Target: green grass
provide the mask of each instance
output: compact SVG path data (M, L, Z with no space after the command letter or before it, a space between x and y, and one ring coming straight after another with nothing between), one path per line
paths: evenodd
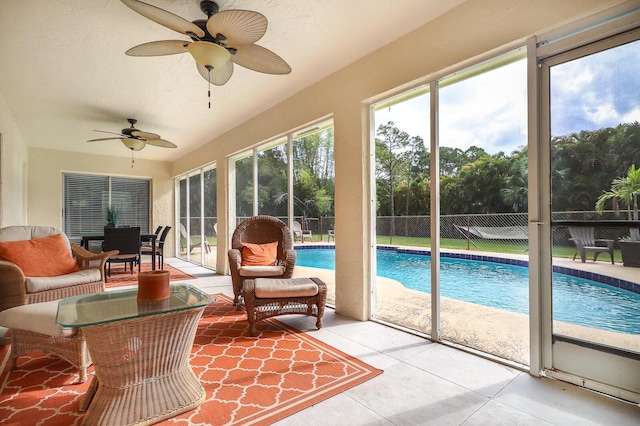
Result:
M482 251L513 254L528 254L528 242L497 240L475 239L469 241L462 239L450 239L442 238L439 245L443 249L468 249L471 251ZM392 245L422 247L429 248L431 243L431 238L396 236L391 240L389 236L376 236L376 243L380 245ZM553 246L553 257L573 258L576 251L575 247L563 246ZM617 262L622 262L621 254L619 250L614 250L614 260ZM608 256L606 255L600 255L603 259L608 260Z
M446 249L460 249L474 251L482 251L513 254L528 254L528 243L516 241L500 240L474 239L469 242L464 239L451 239L443 238L440 243L441 248ZM379 245L389 245L408 246L429 248L431 243L431 238L417 237L394 236L391 243L389 236L376 236L376 243ZM553 246L553 257L573 258L576 251L575 247L563 246ZM327 234L318 235L314 235L314 241L319 242L327 242ZM614 261L621 263L622 261L621 254L619 250L614 250ZM212 246L216 245L218 239L214 236L207 236L207 239ZM609 256L600 254L602 259L607 260Z

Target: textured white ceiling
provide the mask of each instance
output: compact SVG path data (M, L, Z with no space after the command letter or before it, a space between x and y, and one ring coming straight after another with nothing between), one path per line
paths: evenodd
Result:
M269 24L266 34L257 44L276 52L292 67L292 74L275 76L255 72L236 66L230 81L222 87L212 86L212 108L208 109L207 82L200 76L190 55L184 54L159 57L129 57L123 53L129 48L148 41L188 38L147 19L127 7L120 0L0 0L0 91L28 145L62 150L122 156L130 156L129 151L118 141L87 143L85 140L109 136L94 129L118 132L127 125L126 117L138 118L137 129L155 133L179 146L176 150L149 146L135 155L140 158L174 160L332 73L422 25L464 1L454 0L220 0L220 9L245 9L258 11L267 17ZM199 0L147 0L152 4L189 20L206 18L199 8Z

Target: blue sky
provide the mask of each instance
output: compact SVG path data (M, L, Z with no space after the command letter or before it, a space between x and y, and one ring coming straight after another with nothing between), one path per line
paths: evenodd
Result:
M552 67L552 135L557 136L580 131L611 127L625 122L640 121L640 41ZM522 146L527 145L526 60L521 60L505 66L444 87L440 91L440 144L464 150L474 145L479 146L492 154L502 151L508 154ZM413 136L421 136L428 146L429 136L429 99L427 94L376 112L376 127L392 120L398 128Z
M622 46L558 65L551 69L552 135L558 136L585 130L592 130L608 127L614 127L621 123L640 121L640 40Z

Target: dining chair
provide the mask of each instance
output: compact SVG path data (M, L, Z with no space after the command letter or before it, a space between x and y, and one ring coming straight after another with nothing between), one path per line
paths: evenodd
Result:
M107 271L105 279L110 276L111 268L111 263L124 263L126 268L127 262L130 266L130 271L133 275L133 266L137 263L139 273L140 271L141 240L140 231L140 227L117 228L113 227L104 227L104 238L103 251L118 250L119 254L109 258L106 265Z
M163 255L165 241L167 236L169 232L172 228L171 226L166 226L163 230L156 242L155 248L150 246L151 245L143 245L141 248L141 255L152 255L154 249L155 249L155 253L159 260L160 269L164 269L163 268L164 253Z
M156 241L158 241L160 238L163 228L163 226L158 226L154 232L154 233L156 237ZM144 250L146 246L147 247L151 247L152 245L152 241L141 241L141 249Z

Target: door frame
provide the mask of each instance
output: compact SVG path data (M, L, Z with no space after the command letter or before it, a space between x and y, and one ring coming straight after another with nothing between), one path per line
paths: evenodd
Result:
M540 317L539 328L535 326L536 322L532 316L532 340L531 373L555 378L640 404L640 354L560 335L553 334L552 297L552 244L551 196L550 97L550 69L556 65L640 39L640 27L630 31L612 36L603 30L608 37L595 41L587 37L581 43L564 41L558 52L544 57L537 56L535 67L535 81L538 86L537 107L534 111L539 111L536 148L533 153L537 170L530 182L530 196L536 198L535 209L530 209L530 230L535 239L535 246L529 247L540 256L535 265L531 265L531 288L536 297L531 306L531 313L537 312ZM551 52L547 45L536 43L538 47L544 46L543 51ZM539 341L540 345L534 345L534 337ZM532 210L537 212L536 219L532 214Z

